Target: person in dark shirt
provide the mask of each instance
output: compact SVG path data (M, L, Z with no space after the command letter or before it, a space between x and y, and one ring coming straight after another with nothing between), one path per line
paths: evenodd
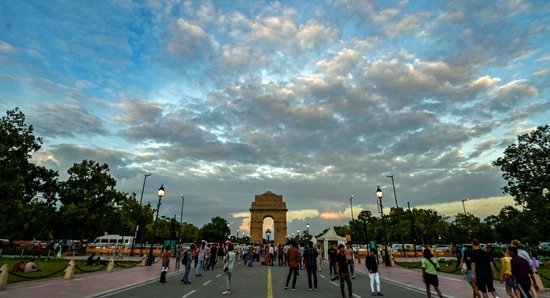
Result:
M352 284L348 261L345 254L345 245L341 244L338 247L339 250L335 260L336 261L335 272L339 278L341 293L343 298L346 298L344 284L345 282L347 285L349 298L353 297L352 292Z
M372 293L372 295L385 296L381 293L380 288L380 280L378 270L378 265L375 253L375 251L370 251L370 253L365 259L365 264L369 272L370 285Z
M338 250L333 246L332 246L328 249L329 267L329 274L331 275L336 272L335 264L336 256L338 252Z
M470 256L472 274L478 288L484 298L488 298L488 292L491 292L492 296L496 298L499 296L495 289L493 285L493 281L496 277L495 270L493 263L491 262L489 254L485 251L481 250L480 243L478 239L473 239L472 241L473 249Z
M510 262L511 266L512 275L518 286L519 287L522 298L533 298L529 290L531 286L531 279L533 280L533 284L536 291L538 291L538 287L534 279L534 273L531 269L528 262L524 259L518 256L518 249L514 246L508 247L508 253L512 258Z
M304 251L304 258L306 261L306 267L308 279L309 290L312 290L312 276L313 278L313 285L315 290L319 289L318 288L318 279L316 271L317 271L317 260L318 254L317 249L313 247L313 243L314 242L310 241L308 242L308 246Z

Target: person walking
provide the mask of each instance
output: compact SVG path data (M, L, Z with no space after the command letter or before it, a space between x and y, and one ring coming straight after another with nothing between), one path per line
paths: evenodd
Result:
M532 272L536 272L536 268L534 268L531 257L530 256L528 252L523 249L523 246L519 240L515 239L511 241L511 245L517 248L517 255L527 261ZM530 289L532 297L534 298L538 298L538 294L534 287L534 284L537 284L540 288L542 285L543 287L542 282L537 281L537 277L535 275L535 280L536 282L532 284Z
M322 260L323 250L320 244L318 244L317 247L318 258L318 262L317 266L320 273L322 270Z
M345 291L345 282L347 285L349 297L347 298L353 298L352 289L352 283L350 274L350 270L347 258L345 252L345 247L342 243L338 247L338 252L336 256L335 263L335 273L339 280L341 293L343 298L346 298Z
M375 255L375 251L371 250L369 255L365 258L365 264L369 273L370 284L371 290L371 295L374 296L385 296L381 293L380 286L380 280L378 270L378 266L377 259Z
M317 264L318 253L317 249L313 247L313 242L309 241L308 246L304 251L304 255L305 263L308 279L309 290L314 290L312 289L318 290ZM312 285L312 277L313 279L313 288Z
M333 245L328 249L327 254L328 252L329 266L329 275L331 275L336 272L335 266L336 262L336 258L338 251L334 245Z
M218 249L218 245L222 246L220 245L222 244L213 244L210 251L210 257L209 262L207 265L206 270L209 270L211 267L211 270L214 270L217 260Z
M508 248L511 259L511 269L512 275L518 286L522 298L532 298L530 290L532 284L533 284L534 290L538 292L538 286L534 277L534 273L528 262L524 259L518 256L518 249L513 246ZM530 282L532 278L532 283Z
M348 262L350 269L351 278L353 279L355 278L354 269L354 258L352 245L351 241L348 241L346 244L345 252L346 258Z
M254 258L255 254L255 248L253 243L250 243L250 246L248 248L248 267L253 267Z
M455 265L455 270L459 269L461 265L462 263L463 265L462 259L462 255L461 246L458 244L456 244L454 250L455 256L457 260L456 267Z
M287 263L289 267L288 275L286 280L285 289L288 289L288 287L291 276L293 276L292 286L292 290L296 290L296 280L298 275L298 271L300 266L300 252L296 241L292 240L291 245L287 252Z
M206 255L205 248L205 242L202 242L200 247L198 248L197 253L197 258L195 274L196 277L201 277L205 259L205 253Z
M234 267L234 263L236 258L234 251L233 243L232 245L231 243L227 245L227 252L223 258L224 270L226 291L222 292L222 295L230 295L231 293L231 283L232 271Z
M515 282L512 276L511 263L511 259L508 248L504 247L503 246L502 251L503 257L501 257L500 283L504 283L505 285L506 293L512 298L520 298L519 291Z
M185 284L191 284L189 281L189 273L191 269L191 265L193 260L193 249L195 248L195 244L191 244L190 249L186 250L183 256L182 263L185 267L185 271L182 277L181 282Z
M180 269L181 253L182 255L181 246L179 245L176 246L175 255L175 269L178 270Z
M474 280L473 275L471 268L471 264L470 251L465 249L464 253L464 257L461 258L460 267L460 268L464 268L465 266L465 272L463 269L463 272L465 279L470 285L472 289L474 298L481 298L481 294L479 292L476 284Z
M478 239L472 239L473 250L471 252L471 268L473 275L475 281L478 289L481 293L484 298L488 298L488 292L490 292L494 298L498 298L499 297L493 285L493 281L496 277L496 271L488 253L480 248L480 243Z
M427 296L429 298L431 298L431 290L430 286L433 286L439 297L443 297L443 296L439 288L439 283L437 273L439 269L439 265L433 255L430 249L426 248L423 252L423 257L421 262L422 268L422 279L425 284Z
M271 244L268 249L269 253L269 265L272 266L274 265L274 261L275 251L274 246L275 245Z
M166 279L166 275L168 271L170 258L170 248L171 247L167 246L162 253L161 258L161 263L162 265L161 270L161 274L159 283L163 284L167 282Z

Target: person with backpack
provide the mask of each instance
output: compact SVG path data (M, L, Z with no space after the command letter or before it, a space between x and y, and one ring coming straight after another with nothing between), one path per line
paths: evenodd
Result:
M430 249L426 248L423 252L423 257L421 262L422 268L422 279L425 284L427 296L429 298L431 298L431 290L430 286L433 286L439 297L443 297L442 293L439 288L439 285L437 271L439 271L439 265L433 255Z
M191 269L191 265L193 260L193 250L195 247L194 243L193 245L192 243L189 249L184 252L182 259L182 265L184 265L185 269L181 282L184 284L191 284L189 281L189 273Z

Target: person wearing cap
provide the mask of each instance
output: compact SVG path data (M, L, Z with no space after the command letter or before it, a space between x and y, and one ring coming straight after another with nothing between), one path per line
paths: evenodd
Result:
M345 291L345 282L347 285L349 298L353 298L352 289L352 283L350 274L350 270L347 258L345 252L345 245L341 244L338 247L338 252L336 256L336 260L335 273L338 278L339 278L340 286L341 293L343 298L346 298Z

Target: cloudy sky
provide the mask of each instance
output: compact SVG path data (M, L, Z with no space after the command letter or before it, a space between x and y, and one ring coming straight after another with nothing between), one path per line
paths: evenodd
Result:
M19 107L44 143L42 150L33 156L37 163L58 171L64 181L67 169L86 158L108 164L120 190L140 195L147 172L143 202L156 205L156 191L162 183L167 191L159 214L179 218L184 194L184 220L201 227L217 215L230 221L232 230L248 231L249 208L255 196L269 191L283 196L288 208L288 233L310 226L312 235L334 225L344 225L363 209L378 215L375 193L378 184L384 192L384 207L396 206L390 175L394 175L398 206L416 208L431 208L451 218L463 210L462 200L469 198L464 207L476 216L485 217L514 202L500 190L505 183L498 169L490 165L519 136L550 120L550 3L546 1L507 0L493 1L371 1L363 0L283 1L275 2L258 0L210 1L42 1L6 0L0 6L0 106L4 112Z

